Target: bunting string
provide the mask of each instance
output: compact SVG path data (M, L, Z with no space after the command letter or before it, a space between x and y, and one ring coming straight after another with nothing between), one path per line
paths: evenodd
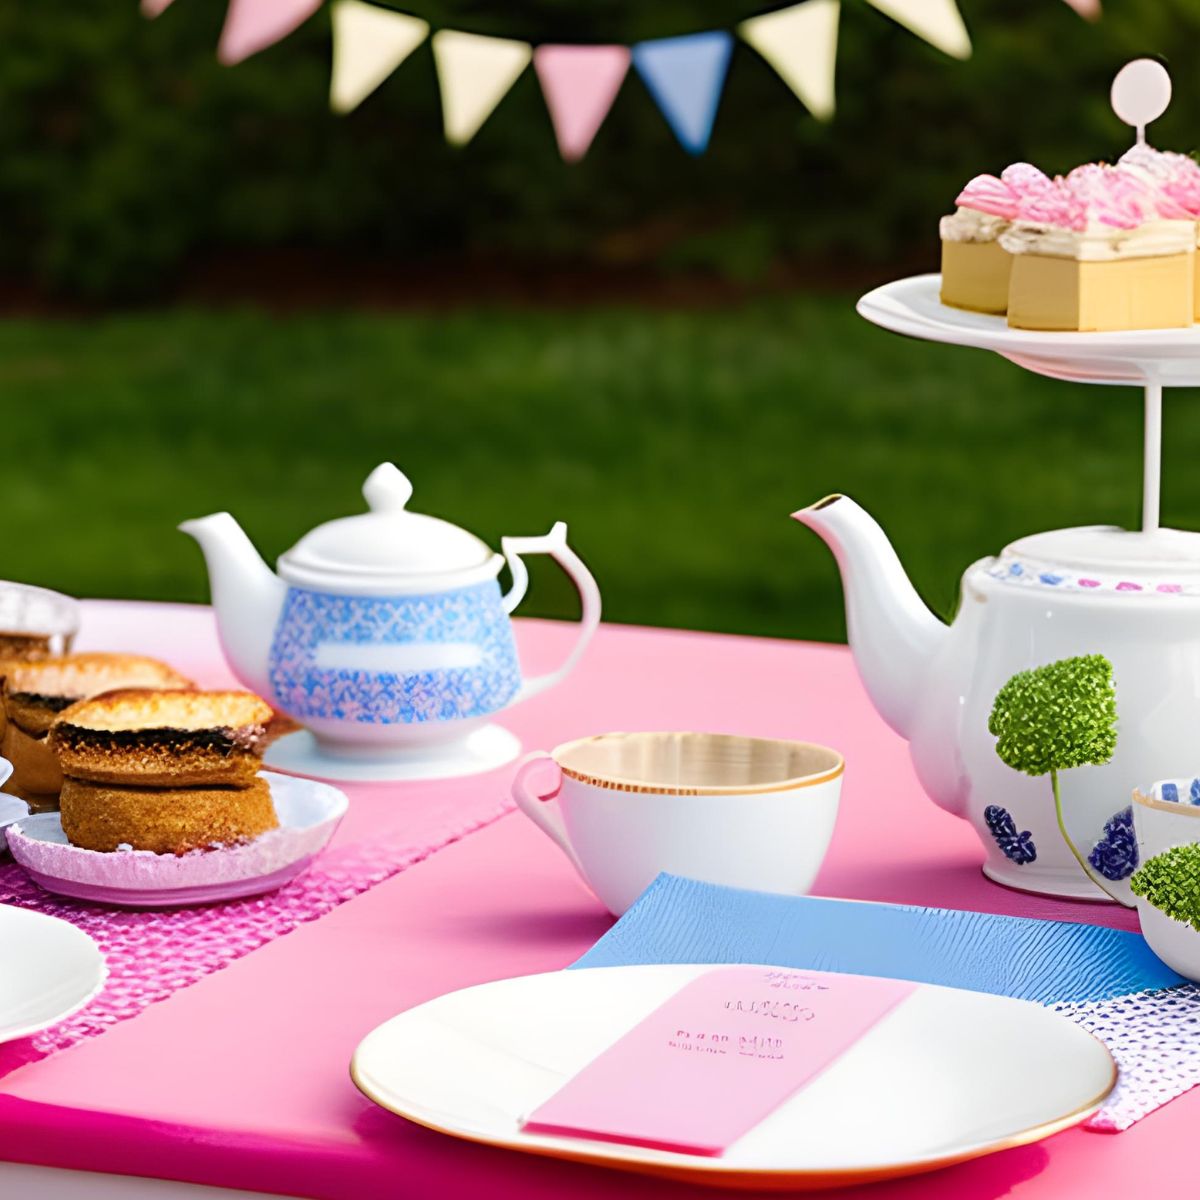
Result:
M633 67L683 149L696 156L706 151L713 131L735 43L733 32L712 30L621 45L544 45L447 29L432 32L426 20L365 0L332 0L331 109L344 114L355 110L426 41L430 41L440 91L445 139L456 146L469 144L531 62L542 92L560 153L567 163L584 158ZM840 0L801 0L791 6L748 19L737 26L736 35L760 55L815 118L828 121L834 113ZM223 64L234 65L280 41L305 23L321 8L325 0L229 0L216 54ZM963 60L971 54L970 39L955 0L867 0L872 7L947 55ZM1101 0L1064 0L1081 18L1100 19ZM143 14L153 19L166 12L173 0L139 0Z

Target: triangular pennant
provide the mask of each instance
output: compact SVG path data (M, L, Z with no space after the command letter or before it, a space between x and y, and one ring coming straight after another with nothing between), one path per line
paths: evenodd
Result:
M631 55L628 48L615 45L542 45L533 52L533 60L555 131L560 153L565 161L574 162L583 158L610 109L628 70Z
M156 18L166 11L172 2L172 0L141 0L140 9L143 16L151 19Z
M225 65L234 65L281 40L305 22L321 7L323 0L230 0L218 47L218 59Z
M330 101L334 111L345 113L352 110L385 81L429 34L429 24L421 19L358 0L334 0L331 10L333 38L333 50Z
M877 9L906 27L933 46L954 57L965 59L971 55L970 39L954 0L867 0Z
M469 142L531 61L532 47L524 42L441 29L433 35L432 43L441 93L445 136L453 145L464 145Z
M1091 21L1097 20L1102 16L1101 0L1064 0L1079 16Z
M679 141L691 154L702 154L707 147L716 115L733 45L732 35L723 31L714 31L638 43L632 49L632 61Z
M840 0L808 0L803 3L744 21L738 28L740 34L776 71L815 116L826 119L832 115L834 108L834 86Z

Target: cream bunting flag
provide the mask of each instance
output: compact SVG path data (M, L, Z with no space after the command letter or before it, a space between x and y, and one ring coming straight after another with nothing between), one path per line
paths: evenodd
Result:
M470 141L531 61L533 48L526 42L441 29L433 35L432 42L442 101L445 136L454 145L464 145Z
M1101 0L1064 0L1079 16L1091 21L1098 20L1101 16Z
M334 0L331 10L333 41L333 51L330 99L332 110L341 113L350 112L383 83L429 35L429 24L421 19L358 0Z
M969 58L971 51L970 39L954 0L867 0L877 9L912 31L935 47L952 56L961 59Z
M737 31L776 71L814 116L827 120L834 112L834 87L840 0L806 0L806 2L743 21Z

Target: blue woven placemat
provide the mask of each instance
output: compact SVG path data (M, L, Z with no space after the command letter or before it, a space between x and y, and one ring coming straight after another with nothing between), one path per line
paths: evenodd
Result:
M986 992L1050 1004L1092 1002L1182 984L1183 979L1154 956L1141 935L1091 925L934 908L776 895L718 886L662 874L606 935L573 966L588 967L666 963L755 963L897 978Z

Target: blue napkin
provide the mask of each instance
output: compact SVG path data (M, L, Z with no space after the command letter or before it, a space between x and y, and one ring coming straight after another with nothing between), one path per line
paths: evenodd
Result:
M659 876L628 911L573 967L580 968L669 963L748 963L889 977L967 989L1047 1003L1098 1001L1133 992L1171 987L1185 981L1154 956L1140 935L1099 926L944 909L777 895L728 888L664 874Z

